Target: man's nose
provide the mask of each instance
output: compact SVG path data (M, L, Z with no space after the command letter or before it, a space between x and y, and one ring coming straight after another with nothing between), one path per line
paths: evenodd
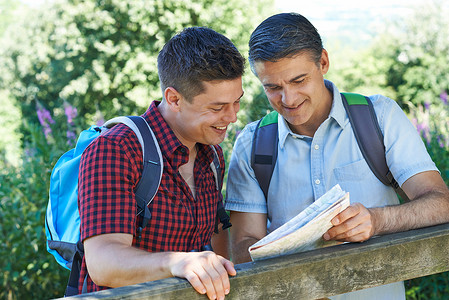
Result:
M285 106L290 107L296 105L296 94L293 88L285 87L282 92L282 102Z
M231 105L226 109L224 118L226 122L233 123L235 123L237 120L237 114L240 108L240 104L238 103L234 103L236 104Z

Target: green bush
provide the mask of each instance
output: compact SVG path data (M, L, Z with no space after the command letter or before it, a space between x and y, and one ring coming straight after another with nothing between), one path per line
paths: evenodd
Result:
M22 164L17 167L7 164L2 158L0 167L0 221L0 235L2 236L0 248L0 269L2 270L0 295L0 299L47 299L63 296L68 276L68 271L57 264L53 257L46 250L46 240L44 228L45 210L48 199L49 176L51 171L50 166L55 162L55 154L62 152L54 147L49 147L40 126L30 127L32 143L26 149Z
M439 170L445 182L449 185L449 109L447 92L443 91L435 101L429 102L418 106L411 114L412 120L420 133L426 145L428 151ZM408 300L444 299L449 293L449 272L445 272L439 274L418 278L407 281L406 286L406 294Z

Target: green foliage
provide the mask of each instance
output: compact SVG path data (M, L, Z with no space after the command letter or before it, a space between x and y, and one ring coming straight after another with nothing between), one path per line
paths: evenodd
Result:
M18 130L21 123L19 120L21 119L20 111L17 106L14 102L9 95L8 91L4 91L0 90L0 117L2 124L0 127L0 136L2 137L0 140L0 152L4 152L5 160L15 165L18 165L21 151L20 143L16 142L20 139L21 135Z
M418 106L411 114L412 120L420 133L426 145L428 151L440 172L447 185L449 185L449 106L447 102L447 93L441 93L443 94L434 101L432 105L427 102L425 106ZM444 299L449 293L449 272L445 272L438 274L409 280L406 285L407 290L406 295L408 300Z
M432 1L416 8L411 15L393 22L387 22L383 33L376 37L369 47L352 55L345 51L339 61L346 61L329 72L329 78L339 84L342 90L369 94L380 93L398 101L401 106L408 111L418 105L422 105L426 102L433 104L440 105L437 96L443 91L449 89L449 61L447 53L449 53L449 21L447 17L449 9L442 1Z
M440 172L447 185L449 185L449 110L449 106L446 92L438 99L442 100L440 105L434 104L432 105L428 103L424 106L418 106L411 115L413 122L417 128L426 144L428 151Z
M40 126L28 128L31 133L31 144L27 146L26 154L21 165L17 167L7 164L6 160L0 160L0 226L0 269L2 270L0 295L0 299L45 299L59 297L63 294L69 273L57 264L53 258L46 250L46 241L44 227L45 210L48 198L50 167L55 161L55 153L61 153L54 147L48 145Z
M18 1L0 0L0 37L6 29L11 23L14 18L14 12L15 10L19 5Z
M447 39L449 32L449 21L447 17L449 9L440 1L421 7L405 23L404 34L396 37L392 42L396 47L397 56L397 67L393 69L393 65L388 75L388 83L393 86L397 87L399 100L404 103L409 102L416 104L423 104L430 101L434 103L438 103L434 96L449 88L449 79L447 75L449 71L448 57L449 49L449 42Z
M406 289L406 300L424 300L445 299L449 293L449 272L445 272L439 274L418 278L406 281L405 285Z
M0 63L6 72L1 77L4 89L10 87L12 96L20 102L22 114L32 122L38 123L33 114L36 98L48 109L56 111L66 101L77 108L80 114L84 116L84 125L94 122L99 111L105 114L105 119L116 115L136 114L146 108L152 100L160 98L160 94L156 64L157 54L167 40L187 26L207 26L223 33L231 39L241 51L245 53L250 32L272 6L270 0L259 1L217 0L187 1L168 0L134 1L109 0L104 1L74 1L56 2L50 7L33 12L11 29L5 36Z

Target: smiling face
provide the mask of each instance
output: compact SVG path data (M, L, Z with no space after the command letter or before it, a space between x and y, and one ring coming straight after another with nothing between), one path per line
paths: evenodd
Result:
M323 76L327 73L329 66L329 62L327 53L324 49L320 60L317 64L308 52L304 52L296 55L290 58L283 58L275 62L263 61L254 62L254 69L264 88L265 92L272 107L285 118L293 132L304 135L313 136L320 124L328 117L332 104L332 93L325 87Z
M221 80L207 81L203 82L204 90L201 94L194 96L192 100L188 101L178 94L179 99L176 105L171 107L176 110L174 121L169 123L176 135L185 146L191 148L197 143L213 145L219 144L224 140L227 128L230 123L236 122L237 118L237 113L240 107L240 100L243 95L242 81L241 77L233 80ZM174 89L173 93L177 92ZM170 98L170 95L165 96Z

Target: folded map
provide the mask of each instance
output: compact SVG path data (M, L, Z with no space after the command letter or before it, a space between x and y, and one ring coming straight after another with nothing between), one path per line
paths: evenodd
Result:
M252 259L257 260L301 252L338 244L340 242L332 241L325 241L322 237L325 232L332 227L331 220L340 212L349 206L349 193L343 191L338 184L300 213L295 217L254 244L248 249Z

